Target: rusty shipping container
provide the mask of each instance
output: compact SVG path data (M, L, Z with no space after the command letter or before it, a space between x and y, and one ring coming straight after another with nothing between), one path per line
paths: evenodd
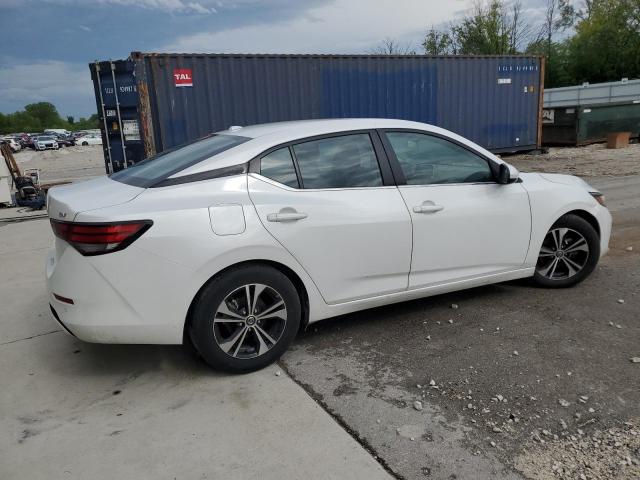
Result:
M166 54L133 52L127 60L99 62L90 65L103 137L107 172L117 171L156 153L230 126L303 119L368 117L405 119L434 124L458 133L495 152L525 151L540 148L544 62L540 56L438 56L210 54Z

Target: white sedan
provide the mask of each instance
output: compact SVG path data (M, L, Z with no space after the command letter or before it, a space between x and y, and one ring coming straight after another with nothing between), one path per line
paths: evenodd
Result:
M88 342L177 344L191 342L204 359L214 367L238 372L259 369L280 357L300 329L322 319L377 306L524 277L546 287L568 287L586 279L608 247L612 219L601 194L577 177L549 174L523 174L480 146L441 128L408 121L377 119L353 119L290 122L231 128L147 160L112 175L49 191L48 211L56 238L45 265L52 315L71 334Z
M97 134L90 134L82 136L76 139L76 145L81 145L85 146L92 145L102 145L102 139L101 135Z
M57 150L59 147L59 145L55 138L55 137L47 135L41 135L34 138L33 143L35 150L43 150L52 149Z

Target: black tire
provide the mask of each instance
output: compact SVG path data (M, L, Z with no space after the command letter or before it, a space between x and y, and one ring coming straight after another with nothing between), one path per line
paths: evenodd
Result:
M584 219L574 214L566 214L558 219L552 226L547 234L548 235L555 229L570 229L582 235L588 247L588 251L585 258L580 259L584 264L580 270L576 273L565 278L551 278L542 274L545 270L546 265L542 256L542 250L540 254L533 279L534 283L540 286L548 288L564 288L573 286L581 282L591 274L597 265L600 255L600 239L598 233L591 224Z
M82 142L82 146L88 146L89 145L88 142Z
M297 290L287 276L274 268L262 265L248 265L234 268L215 278L201 291L194 307L190 325L189 336L200 355L213 368L235 373L246 373L264 368L275 361L284 353L295 337L300 325L302 312L300 299ZM245 285L261 284L269 287L269 292L274 291L282 300L286 309L286 319L276 342L265 353L249 358L238 358L227 353L221 348L216 337L221 328L241 329L246 327L229 322L230 327L218 325L216 334L213 321L222 302ZM251 343L255 348L253 354L257 353L257 327L249 328L246 341L249 345L246 349L245 355L251 355ZM229 338L233 338L233 333L229 333ZM260 320L255 323L260 327ZM249 321L247 316L247 326Z

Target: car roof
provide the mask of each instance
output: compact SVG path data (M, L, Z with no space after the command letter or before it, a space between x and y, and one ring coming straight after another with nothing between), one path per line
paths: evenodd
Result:
M253 138L268 136L276 136L281 133L288 138L305 137L340 131L380 128L424 128L425 124L403 120L376 118L345 118L343 119L327 119L305 120L277 122L245 126L233 126L228 129L217 133L235 135Z

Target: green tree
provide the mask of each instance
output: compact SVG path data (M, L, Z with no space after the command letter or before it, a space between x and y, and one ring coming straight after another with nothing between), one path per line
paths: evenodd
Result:
M527 47L525 53L545 56L545 88L553 88L563 86L571 85L575 84L573 75L570 71L571 58L569 52L567 42L553 42L549 45L546 39L542 38L531 43Z
M71 130L77 130L94 129L99 128L99 119L97 114L93 114L88 118L81 118L76 122L73 116L66 117L66 119L61 118L54 105L48 102L39 102L41 103L30 104L25 106L24 110L6 114L0 114L0 134L28 132L27 133L41 132L47 128L63 128Z
M578 21L575 25L575 35L567 41L571 62L568 68L576 84L587 81L592 83L618 80L624 77L640 77L640 0L591 0L584 9L577 14Z
M72 127L73 130L80 130L95 129L100 128L99 119L98 114L92 114L88 119L84 117L80 117L79 120L74 123Z
M48 102L40 102L37 103L26 105L24 109L27 114L39 121L42 128L64 128L64 122L58 113L54 105Z
M448 55L455 54L456 52L454 41L450 33L445 31L439 31L432 27L427 33L422 45L423 48L426 54L431 55Z
M519 0L508 4L503 0L477 0L474 4L471 11L459 21L451 25L447 31L438 31L432 27L427 33L422 44L425 53L430 54L498 55L513 54L517 53L530 35L530 28L522 18L522 6Z

